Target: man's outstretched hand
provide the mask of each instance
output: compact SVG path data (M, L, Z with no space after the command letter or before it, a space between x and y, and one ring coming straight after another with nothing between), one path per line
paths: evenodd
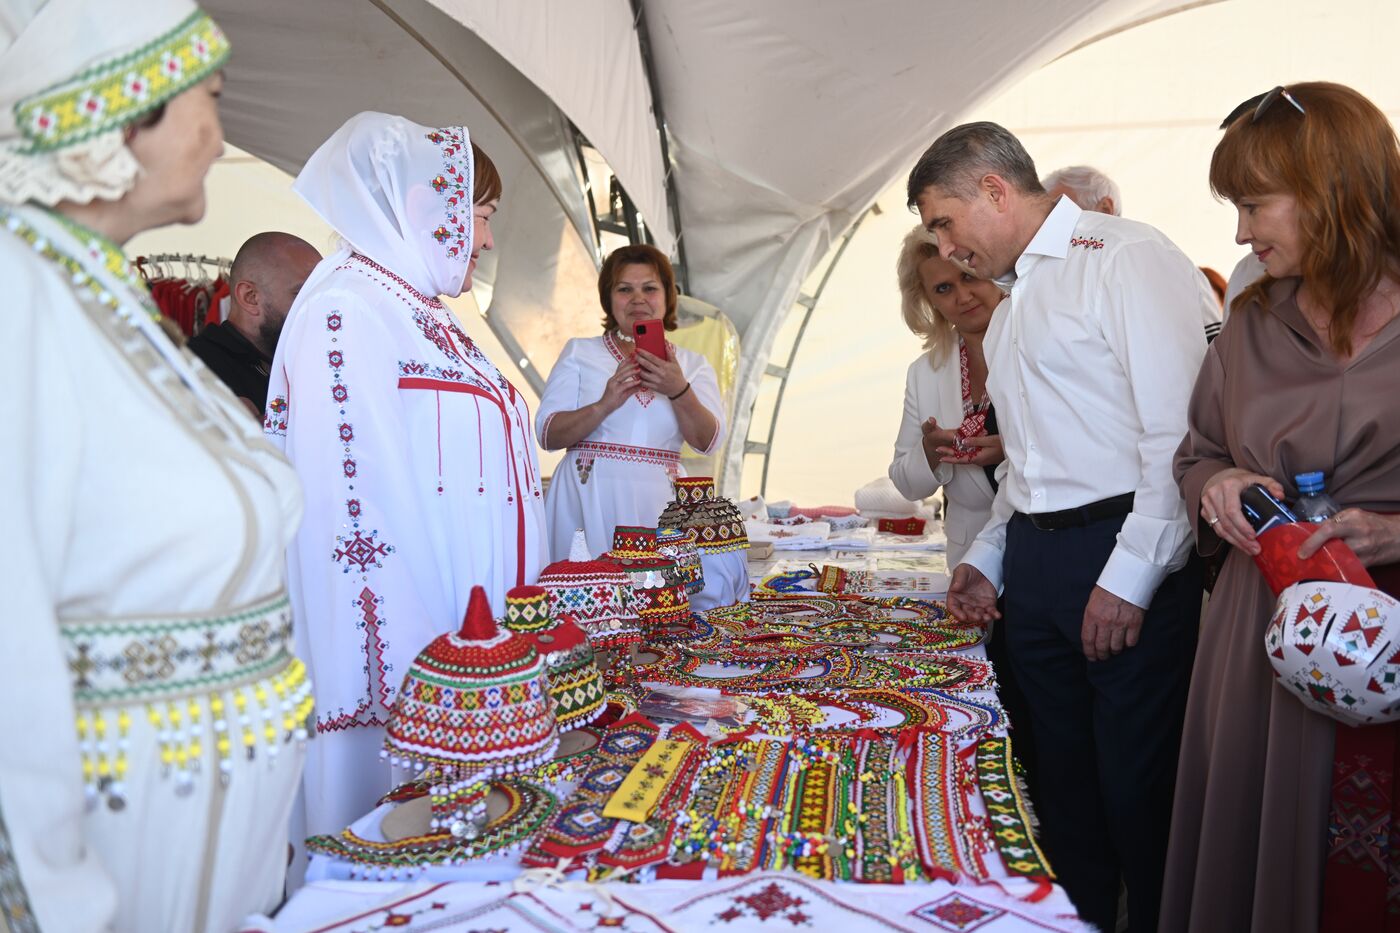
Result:
M1000 618L998 609L996 587L974 566L965 563L957 566L952 575L948 595L948 606L954 617L961 621L987 623Z

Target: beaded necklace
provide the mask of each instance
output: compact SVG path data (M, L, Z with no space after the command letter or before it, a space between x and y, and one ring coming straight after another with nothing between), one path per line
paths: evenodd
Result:
M39 255L67 272L73 285L83 290L99 304L123 317L131 316L132 311L120 299L87 271L80 261L56 248L44 235L27 223L11 209L0 206L0 219L8 229L26 243ZM71 233L88 250L90 257L131 289L138 301L139 310L158 324L162 316L151 300L145 283L119 248L104 236L81 225L58 212L47 211L48 216Z
M776 841L772 831L782 816L782 801L793 799L784 792L792 759L789 743L778 741L760 742L752 764L731 799L729 813L737 824L737 836L721 864L719 874L723 876L746 874L766 863L769 844Z
M306 841L308 852L351 863L351 877L383 880L412 877L433 865L461 865L472 860L507 851L528 841L556 811L559 803L552 793L534 784L515 778L491 781L491 789L506 795L506 811L489 823L475 839L465 840L446 832L430 833L391 842L376 841L361 837L348 828L334 836L314 836Z

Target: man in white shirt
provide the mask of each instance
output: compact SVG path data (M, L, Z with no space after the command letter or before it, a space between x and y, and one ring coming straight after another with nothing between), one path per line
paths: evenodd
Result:
M1122 216L1122 197L1118 184L1101 171L1090 166L1078 165L1059 169L1048 174L1042 180L1042 185L1053 199L1057 200L1062 196L1067 197L1083 210ZM1203 308L1202 324L1208 344L1218 335L1223 324L1222 309L1217 303L1213 302Z
M1084 919L1114 930L1120 879L1127 884L1131 930L1142 933L1156 929L1178 747L1199 618L1201 583L1185 510L1170 467L1185 431L1188 399L1207 346L1199 321L1213 299L1195 265L1155 228L1111 215L1083 211L1066 197L1055 201L1043 189L1030 158L1013 134L990 122L950 129L924 153L908 179L909 203L939 240L941 252L1010 292L985 335L989 394L996 410L1009 465L989 521L952 577L949 605L964 620L998 619L997 594L1003 587L1007 642L1013 670L1031 705L1031 730L1039 762L1037 801L1048 858Z

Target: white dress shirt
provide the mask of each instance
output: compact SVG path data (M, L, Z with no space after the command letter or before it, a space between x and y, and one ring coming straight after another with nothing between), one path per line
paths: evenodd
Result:
M930 417L935 417L940 427L951 431L963 422L960 356L956 342L936 363L931 350L921 355L908 367L902 418L888 475L902 496L915 501L926 498L942 488L946 504L944 527L948 542L947 559L951 567L961 562L971 542L990 517L994 493L982 466L943 462L935 469L930 467L922 443L922 424Z
M1136 497L1097 584L1123 599L1145 608L1165 576L1184 565L1190 545L1186 510L1172 475L1172 457L1187 429L1187 403L1206 349L1202 306L1216 303L1193 263L1161 233L1148 225L1110 215L1086 212L1062 197L1018 260L1009 298L993 317L983 344L989 368L988 392L995 407L1009 468L994 503L991 518L964 558L1000 589L1007 523L1013 513L1052 513L1130 492Z

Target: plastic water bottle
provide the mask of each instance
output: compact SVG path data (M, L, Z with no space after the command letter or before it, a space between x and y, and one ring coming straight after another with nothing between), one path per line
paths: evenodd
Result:
M1325 491L1325 477L1322 471L1297 474L1294 478L1300 493L1299 497L1294 505L1293 510L1301 522L1321 523L1340 512L1338 505Z

